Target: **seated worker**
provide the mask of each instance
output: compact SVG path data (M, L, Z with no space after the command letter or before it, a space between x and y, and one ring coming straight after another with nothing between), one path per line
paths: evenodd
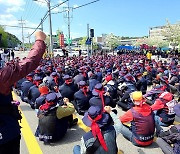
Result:
M137 80L136 85L136 87L138 91L142 91L143 94L146 94L147 86L147 81L143 75L142 73L137 73L136 76Z
M107 154L105 153L112 154L117 154L118 149L117 147L116 138L117 136L120 132L120 122L117 116L114 112L112 112L110 107L105 105L104 110L107 111L102 113L101 108L100 108L97 106L91 106L88 111L89 112L86 112L82 120L86 126L90 127L91 129L89 132L85 133L81 139L81 145L76 145L73 150L73 153L76 154ZM114 125L112 126L111 124L112 122L113 119ZM111 121L111 118L109 117L113 117Z
M96 84L100 83L97 78L97 75L92 73L91 71L89 78L88 83L89 81L89 91L90 89L91 93L94 88Z
M179 154L180 152L180 124L172 126L169 130L168 130L164 132L162 132L159 134L159 138L157 138L156 142L159 146L163 152L165 154ZM174 108L174 110L177 116L180 117L180 104L177 104ZM171 146L172 144L173 146L173 147Z
M173 109L173 108L177 103L174 99L173 95L169 92L162 92L164 93L160 94L159 98L155 100L155 102L151 107L153 111L156 111L155 118L156 124L156 128L157 130L156 131L158 136L158 132L159 134L161 130L162 130L160 126L162 126L166 127L172 125L175 119L175 113Z
M120 117L120 121L123 123L131 122L131 129L128 129L130 128L124 126L122 130L121 129L121 134L130 141L136 146L147 146L151 144L152 144L154 136L155 126L154 115L149 105L145 103L145 101L143 98L142 92L138 91L136 91L131 94L131 97L135 106L127 111L124 115Z
M67 98L71 101L73 101L75 92L79 89L77 87L73 82L72 77L68 75L65 75L63 79L65 80L64 84L61 86L60 86L59 90L62 96L62 97L66 97Z
M39 132L36 132L36 134L39 138L39 140L44 141L45 144L57 141L63 137L66 133L68 128L68 120L64 118L60 119L57 118L56 114L57 106L56 108L57 102L57 97L55 93L49 93L46 97L45 104L41 105L39 108L38 116L39 120L38 126Z
M118 106L122 108L122 110L126 111L130 109L130 108L134 106L134 104L131 99L130 96L130 95L133 91L129 88L128 87L126 84L127 83L124 83L118 87L118 93L119 97L120 97L118 102L117 103Z
M104 106L108 106L106 105L110 106L114 108L116 105L116 104L112 99L109 94L106 90L108 90L101 84L103 83L98 83L93 90L92 93L93 96L89 101L90 106L99 106L103 111Z
M18 96L21 96L22 92L21 89L21 85L24 81L28 81L27 80L26 78L23 78L21 79L14 84L14 88L15 92Z
M86 83L85 81L80 81L79 84L78 83L80 89L74 94L74 99L73 103L77 112L79 113L77 114L84 115L85 112L89 109L90 105L89 106L89 101L92 95L91 94L89 90L89 88Z
M45 103L45 101L46 97L50 90L49 89L43 82L42 84L40 84L38 88L39 88L40 96L36 99L35 104L35 109L39 109L39 107Z
M118 85L114 78L113 77L112 73L107 73L106 78L105 76L105 80L102 84L107 88L107 90L109 93L111 97L114 101L117 101L118 97L117 99L117 91Z
M34 108L35 110L35 105L34 107L35 103L35 101L40 95L39 88L38 87L42 82L41 78L38 76L37 75L34 79L34 82L33 80L34 85L30 87L30 88L28 92L28 102L33 110Z
M26 76L26 80L23 82L22 83L20 88L21 90L21 96L20 96L22 101L26 102L27 104L28 102L28 92L31 86L33 86L33 75L34 74L30 73Z
M150 105L154 104L155 101L161 93L163 93L165 90L163 86L159 85L161 83L157 80L153 80L152 82L153 86L152 84L152 89L149 91L144 95L143 95L146 99L146 103L148 103Z

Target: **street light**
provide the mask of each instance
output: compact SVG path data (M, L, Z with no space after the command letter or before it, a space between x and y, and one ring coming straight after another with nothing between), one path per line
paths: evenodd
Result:
M49 21L49 25L50 39L50 44L49 51L52 52L53 52L53 45L52 32L52 27L51 14L51 9L50 0L43 0L47 3L48 9ZM38 0L33 0L34 1L36 1L43 2Z

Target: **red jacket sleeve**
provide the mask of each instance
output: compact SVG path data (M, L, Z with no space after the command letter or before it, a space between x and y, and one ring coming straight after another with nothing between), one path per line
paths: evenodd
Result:
M156 110L158 110L164 108L164 105L162 101L158 99L157 99L153 105L151 107L153 111Z
M120 117L120 121L123 123L132 121L133 120L133 116L131 110L128 110L124 115Z
M26 59L22 60L19 62L9 64L1 69L0 70L0 85L1 85L0 89L0 93L5 94L9 94L11 90L11 87L15 82L24 77L31 72L38 66L41 59L45 51L46 47L44 41L40 40L36 40L36 41Z

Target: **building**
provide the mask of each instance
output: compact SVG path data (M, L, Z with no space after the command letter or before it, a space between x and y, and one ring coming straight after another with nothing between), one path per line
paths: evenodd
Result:
M163 39L165 39L165 38L162 33L163 33L164 29L165 31L166 26L157 26L155 27L150 27L149 31L149 35L150 39L152 37L159 37Z

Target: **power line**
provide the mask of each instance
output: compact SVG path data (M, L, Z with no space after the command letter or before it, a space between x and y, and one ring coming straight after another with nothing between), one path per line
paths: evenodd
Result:
M28 8L29 0L27 0L26 4L25 5L25 9L24 7L25 13L23 15L24 20L27 13L25 12L27 12L26 9Z
M70 0L67 0L59 4L57 4L51 7L51 11L52 10L67 2L68 1Z
M22 26L18 26L6 25L1 25L0 23L1 26L8 27L21 28L22 28ZM35 29L37 28L27 27L23 27L23 29ZM40 27L39 29L41 29Z
M30 4L28 3L27 4L29 7L27 7L27 10L28 10L28 8L29 8L29 11L26 11L26 12L29 12L30 11L30 12L32 12L32 9L31 9L32 8L32 5L33 4L31 0L28 0L28 2L30 1ZM28 19L29 15L28 13L26 13L25 20Z
M89 5L96 2L100 1L101 0L96 0L82 5L80 6L75 7L72 9L75 9L85 6Z
M90 2L76 7L71 8L74 9L74 10L82 7L85 6L89 5L96 2L100 1L101 0L97 0ZM68 10L64 10L56 13L51 13L53 14L57 14L62 13L67 11Z
M32 36L34 33L42 24L46 19L48 17L49 11L47 11L43 18L42 18L40 23L37 27L28 37ZM68 1L70 0L67 0L63 2L52 7L51 7L50 11L58 7Z
M46 13L39 24L36 28L28 37L32 36L35 32L41 25L46 19L48 16L48 10Z

